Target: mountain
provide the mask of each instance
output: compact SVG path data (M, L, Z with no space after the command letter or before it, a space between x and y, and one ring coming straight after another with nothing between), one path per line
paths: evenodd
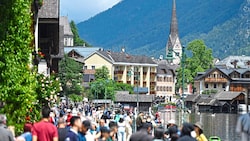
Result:
M124 0L110 9L95 16L86 21L81 22L76 26L78 27L80 36L94 46L101 46L105 49L110 49L116 51L120 51L121 47L125 46L127 52L134 54L141 54L158 57L161 54L165 55L165 48L169 34L172 5L172 0ZM249 40L250 30L250 4L250 0L210 0L206 1L202 0L176 0L177 14L179 34L182 44L186 45L186 44L194 39L203 39L208 47L212 48L215 57L224 57L233 54L247 53L243 51L249 47L250 47L250 38ZM246 55L250 55L250 50Z

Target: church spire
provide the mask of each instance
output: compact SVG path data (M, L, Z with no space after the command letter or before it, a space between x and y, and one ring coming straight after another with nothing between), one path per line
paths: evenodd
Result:
M170 34L173 36L178 36L178 27L177 23L176 10L176 4L175 0L173 0L172 12L172 16L170 28Z
M173 0L172 14L170 26L170 31L168 41L166 47L166 55L168 54L169 50L173 51L174 53L173 52L173 56L175 59L173 61L174 64L179 64L180 62L180 58L182 54L182 46L180 42L180 40L178 34L178 28L176 12L176 4L175 0Z

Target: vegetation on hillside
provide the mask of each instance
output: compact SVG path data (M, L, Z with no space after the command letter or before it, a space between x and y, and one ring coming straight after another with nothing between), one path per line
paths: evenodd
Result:
M74 38L74 46L83 46L90 47L91 45L82 39L80 37L78 33L78 29L74 21L71 21L70 24L71 29L73 33L74 36L73 40Z
M80 36L96 46L101 46L107 49L118 51L120 46L127 46L127 52L133 54L142 54L150 56L159 57L159 55L165 55L165 48L169 33L171 15L172 3L171 1L159 0L157 2L154 0L147 0L147 3L143 0L125 0L112 8L88 20L78 24L79 32ZM241 9L246 2L246 0L230 0L232 1L224 0L211 1L197 0L186 0L184 1L176 1L178 25L182 43L185 44L195 39L203 39L209 48L213 49L215 57L225 57L226 55L230 55L240 48L249 46L249 36L241 33L246 33L250 25L246 25L249 15Z

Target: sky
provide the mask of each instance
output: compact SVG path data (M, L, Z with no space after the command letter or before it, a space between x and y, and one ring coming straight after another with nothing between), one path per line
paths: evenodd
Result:
M94 16L97 14L110 8L122 0L60 0L60 15L63 16L69 16L67 17L71 20L73 20L77 23L89 19L89 18Z

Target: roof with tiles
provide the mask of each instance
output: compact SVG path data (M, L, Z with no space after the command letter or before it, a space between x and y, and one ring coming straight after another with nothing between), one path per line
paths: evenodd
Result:
M198 102L198 105L204 105L215 106L215 105L219 106L220 104L218 100L211 97L209 97L205 98L201 97Z
M41 18L59 18L59 0L43 0L43 4L41 8L40 10L39 8L38 17Z
M235 60L236 62L236 68L250 68L250 56L229 56L224 59L216 63L215 66L223 66L227 68L233 68L235 67L233 63Z
M169 64L167 60L163 60L161 59L159 60L154 60L158 65L157 70L157 74L164 74L175 75L175 73L176 69L180 66L178 65L173 65Z
M224 101L228 100L232 100L237 97L243 94L244 96L244 93L242 92L238 92L226 91L222 91L220 92L213 97L216 98L218 100L226 100Z
M132 63L147 64L151 64L157 66L157 64L150 58L146 56L140 56L130 55L124 52L120 52L104 51L97 51L96 53L102 56L111 62L116 63Z
M75 51L76 52L83 57L87 57L88 56L96 51L102 49L99 47L88 47L78 46L74 46L72 47L64 47L64 52L67 54L72 51Z
M196 102L200 99L201 95L197 94L189 94L191 95L187 95L187 98L186 96L185 101Z

